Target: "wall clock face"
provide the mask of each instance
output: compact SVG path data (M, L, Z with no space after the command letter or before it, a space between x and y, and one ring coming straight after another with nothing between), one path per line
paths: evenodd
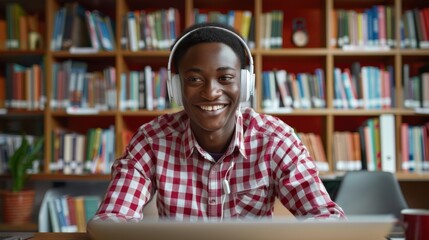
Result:
M307 45L308 41L308 37L307 32L302 30L298 30L293 33L292 40L294 44L298 47L303 47Z
M307 45L309 41L308 32L307 34L306 25L306 20L303 18L294 18L292 24L292 42L295 46L299 47L303 47Z

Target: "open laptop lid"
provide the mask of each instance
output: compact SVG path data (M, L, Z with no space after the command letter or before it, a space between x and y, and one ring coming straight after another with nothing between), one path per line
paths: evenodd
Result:
M150 221L145 220L138 223L100 223L92 224L90 235L93 239L140 239L163 240L176 239L199 240L235 240L239 239L254 240L268 239L273 240L295 239L306 240L324 239L335 240L360 240L365 239L378 240L383 240L388 235L396 220L391 216L382 215L380 216L353 216L346 221L326 220L311 220L301 221L291 218L276 218L264 220L232 220L220 222L183 222L161 221Z

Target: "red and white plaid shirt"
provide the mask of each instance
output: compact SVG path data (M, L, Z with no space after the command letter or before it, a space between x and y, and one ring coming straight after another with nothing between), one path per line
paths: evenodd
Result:
M136 221L143 219L142 209L151 199L155 192L158 210L160 217L178 220L218 220L224 218L255 218L272 216L275 199L277 196L286 208L296 216L307 218L344 218L344 211L331 200L318 175L318 171L306 148L295 134L292 128L277 118L267 115L259 114L249 108L237 112L236 117L237 121L234 135L230 144L223 156L217 161L198 144L190 128L190 121L184 111L161 116L154 120L141 126L130 142L123 156L115 162L112 168L112 181L97 213L93 220Z

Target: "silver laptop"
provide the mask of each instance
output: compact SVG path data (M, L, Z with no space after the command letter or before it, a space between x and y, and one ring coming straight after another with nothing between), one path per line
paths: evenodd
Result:
M391 216L360 216L352 217L345 221L319 220L311 220L301 221L291 218L276 218L268 220L257 220L253 221L243 220L234 220L219 222L187 222L153 221L147 220L137 223L118 224L112 223L101 223L93 224L90 236L94 239L124 239L179 240L183 239L190 240L263 240L267 239L272 240L295 240L293 239L306 240L324 239L335 240L384 240L389 234L396 220Z

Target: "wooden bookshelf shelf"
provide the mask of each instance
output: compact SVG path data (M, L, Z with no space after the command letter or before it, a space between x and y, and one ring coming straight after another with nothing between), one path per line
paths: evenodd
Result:
M0 223L0 232L37 232L38 230L38 225L35 223L21 224L17 225L13 224L8 224Z
M46 51L44 50L8 50L0 49L0 59L4 57L15 56L25 56L38 55L42 55L46 53Z
M260 50L256 53L258 53L264 56L326 56L329 50L320 48L297 49L293 48L291 49L266 49Z
M117 54L118 53L114 51L110 52L102 52L102 51L95 53L72 53L65 51L56 51L51 53L53 57L60 58L85 58L104 57L115 57Z
M334 56L394 56L399 53L398 52L397 50L391 50L393 49L385 50L364 50L360 51L356 50L349 50L351 51L338 49L334 49L328 51Z
M150 50L146 50L144 51L139 51L135 52L127 51L122 51L122 55L125 57L168 57L169 55L169 51L162 50L156 51Z

